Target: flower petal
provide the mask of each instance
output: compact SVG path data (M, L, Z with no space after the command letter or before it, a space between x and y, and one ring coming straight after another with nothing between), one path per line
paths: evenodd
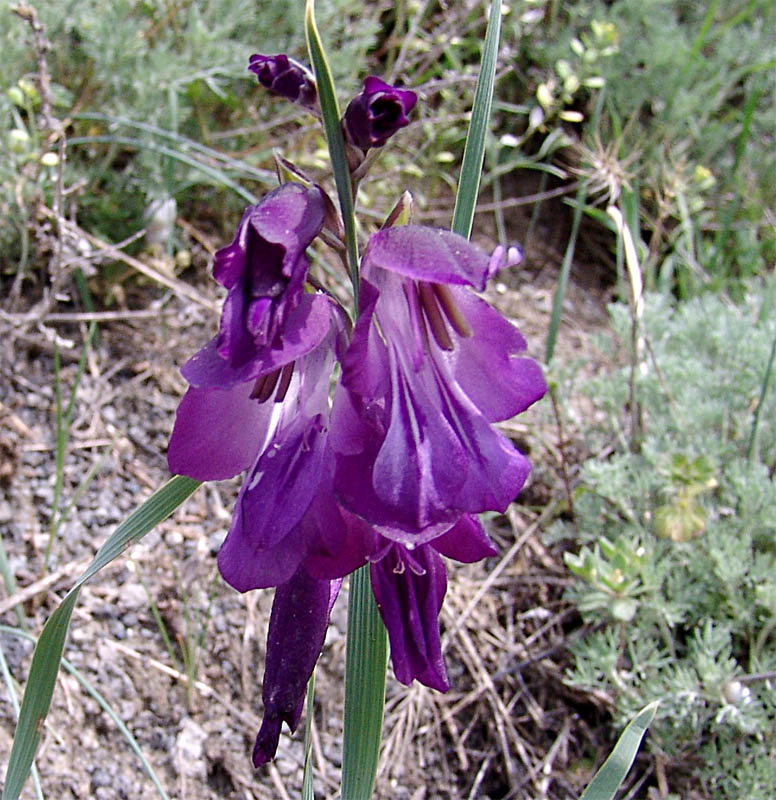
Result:
M471 515L464 515L456 525L430 543L433 548L443 555L463 563L473 563L489 557L498 555L498 551L488 536L479 520Z
M326 438L324 419L319 415L310 420L298 415L285 424L281 424L273 440L247 475L238 501L244 519L249 521L251 549L263 550L276 546L302 518L318 490L322 469Z
M399 545L393 545L391 551L378 562L371 565L370 572L374 595L389 636L392 662L397 680L408 686L414 678L429 687L444 692L449 686L441 651L438 617L446 589L446 573L441 557L430 546L422 546L408 553Z
M218 554L218 566L224 580L237 590L243 592L255 589L277 586L289 580L296 571L304 558L308 543L301 525L296 525L275 546L263 549L260 545L261 539L251 520L245 517L240 500L244 490L245 483L237 502L229 532Z
M458 338L456 351L450 357L454 377L462 389L487 419L492 422L508 419L523 411L546 394L547 387L540 365L531 358L517 357L526 350L525 340L520 332L498 312L482 300L469 292L453 289L454 301L472 330L472 336Z
M382 229L371 236L362 267L364 277L370 280L379 280L375 275L375 269L382 269L420 280L439 283L467 285L483 290L488 277L489 259L487 255L463 237L447 230L417 225L404 225Z
M255 349L252 358L237 368L218 353L217 338L212 340L186 363L181 371L185 379L194 386L228 388L238 383L245 383L294 361L320 344L330 331L332 315L332 305L330 300L323 294L311 295L304 294L287 318L280 334L271 345Z
M182 474L200 480L215 480L229 478L248 468L255 460L265 441L271 422L271 405L260 404L250 398L252 384L237 384L228 389L189 388L180 403L168 450L168 464L172 474ZM244 435L247 429L251 435Z
M376 533L373 528L360 518L336 504L330 484L321 486L302 522L306 540L311 543L305 559L305 567L312 576L320 578L342 578L365 564L369 554L374 548Z

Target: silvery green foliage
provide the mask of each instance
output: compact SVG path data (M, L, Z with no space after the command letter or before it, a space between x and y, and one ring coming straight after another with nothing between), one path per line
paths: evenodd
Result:
M615 454L586 462L575 502L576 522L553 528L551 536L577 539L582 546L566 556L570 569L581 578L570 595L586 619L599 626L572 648L575 662L567 677L572 685L606 692L614 701L616 724L622 724L650 700L662 700L650 732L649 747L664 754L673 776L692 771L713 798L770 798L776 786L776 768L770 755L776 712L772 681L745 678L776 670L776 480L776 393L772 385L761 413L759 455L749 463L746 453L776 325L773 283L754 285L746 303L739 307L711 294L674 308L666 297L650 297L644 321L654 360L648 354L634 373L644 432L637 453L623 446L631 437L628 395L629 366L597 380L586 388L606 422L590 434L594 443L615 443ZM620 351L630 349L630 317L626 307L614 306L612 316Z

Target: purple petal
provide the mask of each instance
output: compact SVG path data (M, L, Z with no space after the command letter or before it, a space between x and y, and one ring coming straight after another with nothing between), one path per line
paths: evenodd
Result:
M375 268L386 270L419 280L449 284L471 285L479 290L483 290L488 277L489 257L463 237L446 230L416 225L405 225L385 228L372 235L363 261L362 269L365 278L373 280Z
M460 387L489 421L501 421L517 415L545 395L547 388L541 367L532 359L516 355L525 351L527 345L521 333L498 312L472 293L454 290L454 301L472 330L472 336L457 338L457 351L451 358L453 374Z
M256 74L260 84L265 88L289 100L312 109L316 104L317 93L314 77L308 68L284 54L270 56L255 54L250 57L249 69Z
M430 546L422 546L408 553L401 545L394 544L384 558L370 567L373 592L389 636L392 662L397 680L407 686L415 679L428 686L444 693L449 687L441 651L438 617L446 589L446 573L441 557Z
M311 543L305 559L305 567L312 576L320 578L342 578L366 563L368 554L374 549L376 534L371 526L336 503L330 486L322 486L302 522L305 538Z
M218 354L217 338L212 340L186 363L181 371L185 379L194 386L228 388L238 383L246 383L296 360L316 347L330 332L332 321L332 303L324 294L312 295L304 294L287 318L281 334L271 345L254 350L252 359L237 369Z
M321 191L314 186L308 187L298 183L285 183L263 197L259 203L248 208L244 214L233 242L216 253L214 268L214 278L227 288L231 288L246 269L257 270L256 278L263 279L264 272L259 268L268 257L271 261L277 254L281 256L281 271L287 278L291 277L292 269L300 255L318 234L323 222L325 207Z
M378 498L397 511L397 524L413 529L421 530L439 521L451 507L448 501L459 489L466 475L466 454L456 433L444 415L438 413L438 403L424 391L424 385L419 381L413 386L409 377L394 364L393 391L388 429L374 464L372 481Z
M446 497L450 507L474 513L490 510L505 511L507 506L518 494L530 472L530 463L512 444L510 440L490 425L470 401L441 380L438 384L440 392L439 406L442 413L451 423L467 456L465 477L455 495Z
M430 545L443 555L463 563L473 563L489 557L498 555L498 551L495 547L485 531L481 523L476 517L469 515L464 515L459 522L448 531L432 541Z
M175 423L168 450L168 465L172 473L187 475L198 480L215 480L229 478L248 468L254 461L264 443L270 424L271 406L260 404L250 398L253 384L237 384L226 390L189 388L178 407Z
M265 549L276 546L302 518L317 491L321 476L326 439L323 419L319 416L311 420L296 415L288 424L282 426L255 465L246 476L239 502L244 519L248 520L251 531L251 548Z
M289 580L298 568L305 556L307 541L301 525L294 526L274 547L264 548L259 545L260 539L251 520L246 518L242 510L241 498L244 491L242 489L235 509L229 532L218 554L218 566L224 580L237 590L241 592L280 585Z
M401 128L407 125L409 121L407 115L413 108L417 100L415 92L394 87L374 76L365 78L363 90L348 104L343 119L345 136L349 142L364 151L374 147L381 147Z
M217 339L217 353L233 367L239 369L252 359L255 349L272 343L301 296L309 264L304 251L321 230L325 209L323 195L317 187L309 187L296 183L287 183L265 196L258 204L247 209L232 243L218 251L215 256L214 277L229 290L224 306Z
M275 757L282 721L294 732L299 721L307 684L323 647L332 601L332 587L329 581L312 579L304 570L299 570L293 577L276 590L269 624L266 662L262 694L264 705L264 718L253 750L253 764L257 768Z

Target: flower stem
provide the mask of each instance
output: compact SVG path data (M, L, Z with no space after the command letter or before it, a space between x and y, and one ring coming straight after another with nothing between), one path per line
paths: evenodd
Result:
M352 574L350 584L347 639L342 784L342 800L371 800L378 763L382 730L387 660L387 635L372 593L368 564Z

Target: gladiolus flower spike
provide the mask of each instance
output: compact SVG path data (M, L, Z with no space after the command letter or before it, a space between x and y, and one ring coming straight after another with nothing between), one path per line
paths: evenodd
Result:
M525 355L526 342L517 329L476 294L501 265L501 249L490 257L459 235L418 225L391 226L372 234L361 263L359 316L352 330L342 306L309 279L308 248L322 231L326 204L319 188L288 182L245 211L233 242L216 253L213 277L227 289L218 334L181 369L190 386L179 406L168 452L170 471L202 480L222 479L245 473L231 525L217 560L224 579L238 591L276 587L269 629L263 690L264 716L252 758L256 767L274 758L283 721L293 730L299 721L306 685L323 646L329 615L343 578L368 563L374 595L388 634L395 676L406 685L416 680L444 692L448 687L437 622L448 582L442 557L470 563L497 553L476 515L487 510L504 511L525 483L531 465L492 424L515 416L542 397L547 388L539 365ZM369 77L361 94L348 106L343 123L350 143L363 150L379 146L406 121L416 96ZM284 56L253 56L251 66L262 84L293 100L309 96L309 86ZM330 400L336 363L340 377Z

